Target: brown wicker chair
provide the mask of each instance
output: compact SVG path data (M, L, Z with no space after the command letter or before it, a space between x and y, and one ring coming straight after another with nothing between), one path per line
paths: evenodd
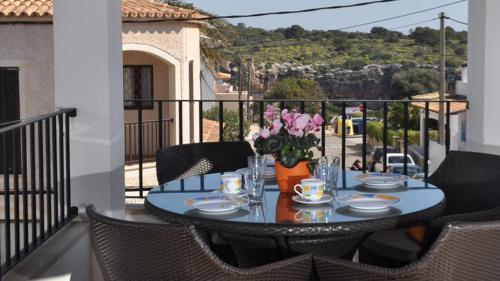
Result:
M387 280L429 281L464 280L498 280L500 275L500 268L498 264L500 257L500 221L493 222L453 223L446 224L438 238L427 253L421 260L401 268L383 268L370 265L355 263L343 260L320 256L313 256L314 263L320 280L350 280L368 280L372 281Z
M408 234L407 229L393 230L375 233L371 236L361 245L359 258L361 262L382 266L397 267L410 263L418 258L433 243L445 223L453 221L462 221L467 222L500 220L500 156L480 153L457 151L451 151L440 166L429 178L429 182L443 190L446 200L446 206L442 216L432 220L426 230L426 237L424 241L416 241Z
M248 142L222 142L202 143L179 145L160 149L157 153L156 160L157 178L159 184L178 179L210 173L215 173L233 171L247 166L247 157L255 154Z
M312 271L312 258L309 254L250 269L240 269L224 263L214 255L193 226L187 226L130 222L115 219L104 216L96 212L92 205L87 207L87 213L91 221L93 236L93 243L104 270L108 276L109 280L129 281L144 280L231 280L284 280L310 280Z

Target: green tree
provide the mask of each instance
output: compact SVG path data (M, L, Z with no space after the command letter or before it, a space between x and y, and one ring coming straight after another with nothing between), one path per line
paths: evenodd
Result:
M396 103L391 105L388 114L388 123L391 128L396 128L401 129L404 125L404 105L401 103ZM418 130L420 126L419 109L413 106L409 106L408 109L409 116L408 123L408 128L411 130Z
M415 95L433 92L439 90L439 72L434 69L411 69L407 70L403 70L399 72L394 75L391 83L392 93L393 98L397 99L408 98Z
M298 39L302 37L303 37L306 32L300 25L293 25L290 27L285 29L284 31L284 35L286 39Z
M297 78L289 78L276 82L269 93L265 95L267 99L278 99L293 100L316 99L321 99L324 97L324 93L319 85L316 81L312 80Z
M410 33L409 37L415 40L415 43L422 45L437 46L439 45L440 39L439 31L428 27L417 27L415 30Z

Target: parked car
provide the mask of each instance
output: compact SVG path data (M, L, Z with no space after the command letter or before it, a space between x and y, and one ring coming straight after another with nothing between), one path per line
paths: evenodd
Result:
M381 163L381 159L383 155L383 146L378 146L376 147L375 147L372 153L372 162L377 163ZM395 153L399 152L397 149L391 146L387 146L387 153Z
M388 172L400 174L404 174L404 167L405 157L403 153L388 153L386 157L387 161ZM422 169L417 165L415 163L413 159L410 155L406 155L407 171L407 175L414 178L421 178L423 174Z

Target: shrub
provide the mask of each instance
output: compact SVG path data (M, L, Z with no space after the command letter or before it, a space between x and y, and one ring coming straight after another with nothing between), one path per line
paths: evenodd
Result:
M223 118L224 125L223 126L224 131L223 136L225 141L237 141L240 139L239 132L239 116L238 112L232 110L224 109ZM204 118L215 121L219 121L219 107L213 107L203 113ZM243 121L243 125L244 137L249 134L249 129L250 125L245 115L244 116Z

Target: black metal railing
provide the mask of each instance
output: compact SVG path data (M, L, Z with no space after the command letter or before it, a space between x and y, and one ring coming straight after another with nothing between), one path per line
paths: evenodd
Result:
M160 121L143 121L142 123L136 122L125 123L125 163L129 165L138 163L142 152L142 160L148 162L154 160L157 150L162 147L170 146L170 124L175 120L171 119L164 119ZM142 139L142 149L139 149L139 139Z
M151 109L157 117L157 124L164 121L164 113L174 117L170 130L170 139L172 145L190 142L203 142L204 130L203 121L207 105L218 107L218 112L206 118L224 120L218 124L218 141L242 140L246 139L244 124L248 123L258 125L262 128L265 124L264 113L268 104L273 104L282 109L286 107L302 113L320 114L325 121L320 132L321 144L319 148L321 155L326 155L326 130L330 117L337 116L340 120L346 120L352 115L348 110L357 107L363 107L364 111L357 113L362 125L360 157L362 164L362 170L366 171L372 168L374 160L368 158L369 152L369 135L367 131L370 118L374 116L383 124L380 143L382 156L380 161L381 171L388 171L387 154L389 150L390 134L395 128L402 133L402 145L400 150L403 155L403 159L407 159L410 151L409 145L410 107L418 107L423 112L424 126L418 130L423 132L423 142L419 144L423 151L423 178L427 181L429 174L429 150L432 128L430 120L431 104L434 110L440 104L446 104L446 138L444 142L446 153L450 150L450 116L458 111L450 112L451 104L464 104L464 110L468 109L468 102L464 100L445 100L441 101L433 100L259 100L255 101L223 100L131 100L137 104L137 124L144 127L148 123L142 121L142 116L145 109L141 109L141 104L156 105ZM139 163L139 173L138 186L128 187L126 191L137 192L133 195L126 194L128 198L143 198L144 194L154 186L144 186L143 163L152 157L145 157L147 151L151 153L145 146L149 137L157 136L157 143L163 143L164 133L159 131L162 126L157 126L155 134L140 134L134 140L137 144L137 158L133 160ZM348 169L346 161L347 149L347 132L351 129L342 121L340 125L334 127L340 140L342 163L342 169ZM237 115L237 124L236 128L227 125L228 119L226 115L231 110ZM401 120L391 125L389 121L392 115L399 115ZM408 162L403 160L403 173L408 175ZM198 126L197 136L191 136L195 131L191 126ZM232 133L229 140L226 134L230 129ZM166 112L166 106L175 112ZM246 116L251 116L250 121ZM138 132L144 131L139 128Z
M71 207L70 168L70 136L69 132L70 126L69 118L76 116L76 108L64 108L52 113L19 121L6 127L0 128L0 174L3 185L0 194L3 198L3 205L0 224L2 228L0 239L2 253L0 259L1 274L4 274L77 215L77 208Z

